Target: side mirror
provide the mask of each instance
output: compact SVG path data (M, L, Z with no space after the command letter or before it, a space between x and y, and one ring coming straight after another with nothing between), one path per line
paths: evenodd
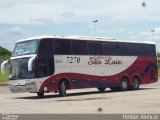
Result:
M33 62L36 58L38 56L34 55L36 56L31 57L28 62L28 71L32 71L33 66Z
M9 60L4 60L6 61L2 62L1 66L1 70L2 74L4 74L6 69L8 68L8 66Z

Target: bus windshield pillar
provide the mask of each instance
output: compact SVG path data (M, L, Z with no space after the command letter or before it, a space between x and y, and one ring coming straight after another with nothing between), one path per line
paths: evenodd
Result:
M32 71L33 66L33 62L36 58L38 56L34 55L36 56L31 57L28 62L28 71Z

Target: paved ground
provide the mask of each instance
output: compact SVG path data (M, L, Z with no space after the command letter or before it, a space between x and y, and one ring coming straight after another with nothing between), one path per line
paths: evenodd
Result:
M91 89L73 90L69 91L69 95L66 97L58 97L58 95L53 93L54 94L46 94L46 96L42 99L38 99L35 93L10 93L9 88L6 86L0 86L0 113L13 113L17 114L24 113L86 113L84 114L91 113L160 113L160 82L157 82L157 83L141 86L141 89L136 91L118 92L112 92L108 88L105 93L100 93L95 89Z

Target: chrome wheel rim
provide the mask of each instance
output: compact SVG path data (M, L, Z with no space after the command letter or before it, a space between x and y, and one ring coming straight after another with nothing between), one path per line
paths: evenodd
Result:
M122 82L122 86L125 90L128 86L128 85L126 81L124 81Z
M138 81L136 80L134 80L133 84L134 88L138 88Z
M66 86L64 81L62 84L62 92L64 96L66 93Z

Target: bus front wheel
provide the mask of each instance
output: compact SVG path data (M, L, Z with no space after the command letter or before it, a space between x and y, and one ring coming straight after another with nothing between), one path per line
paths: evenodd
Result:
M38 92L37 94L39 98L42 98L44 96L44 92Z
M66 96L67 85L65 81L61 81L63 82L60 82L59 87L59 95L62 97Z

